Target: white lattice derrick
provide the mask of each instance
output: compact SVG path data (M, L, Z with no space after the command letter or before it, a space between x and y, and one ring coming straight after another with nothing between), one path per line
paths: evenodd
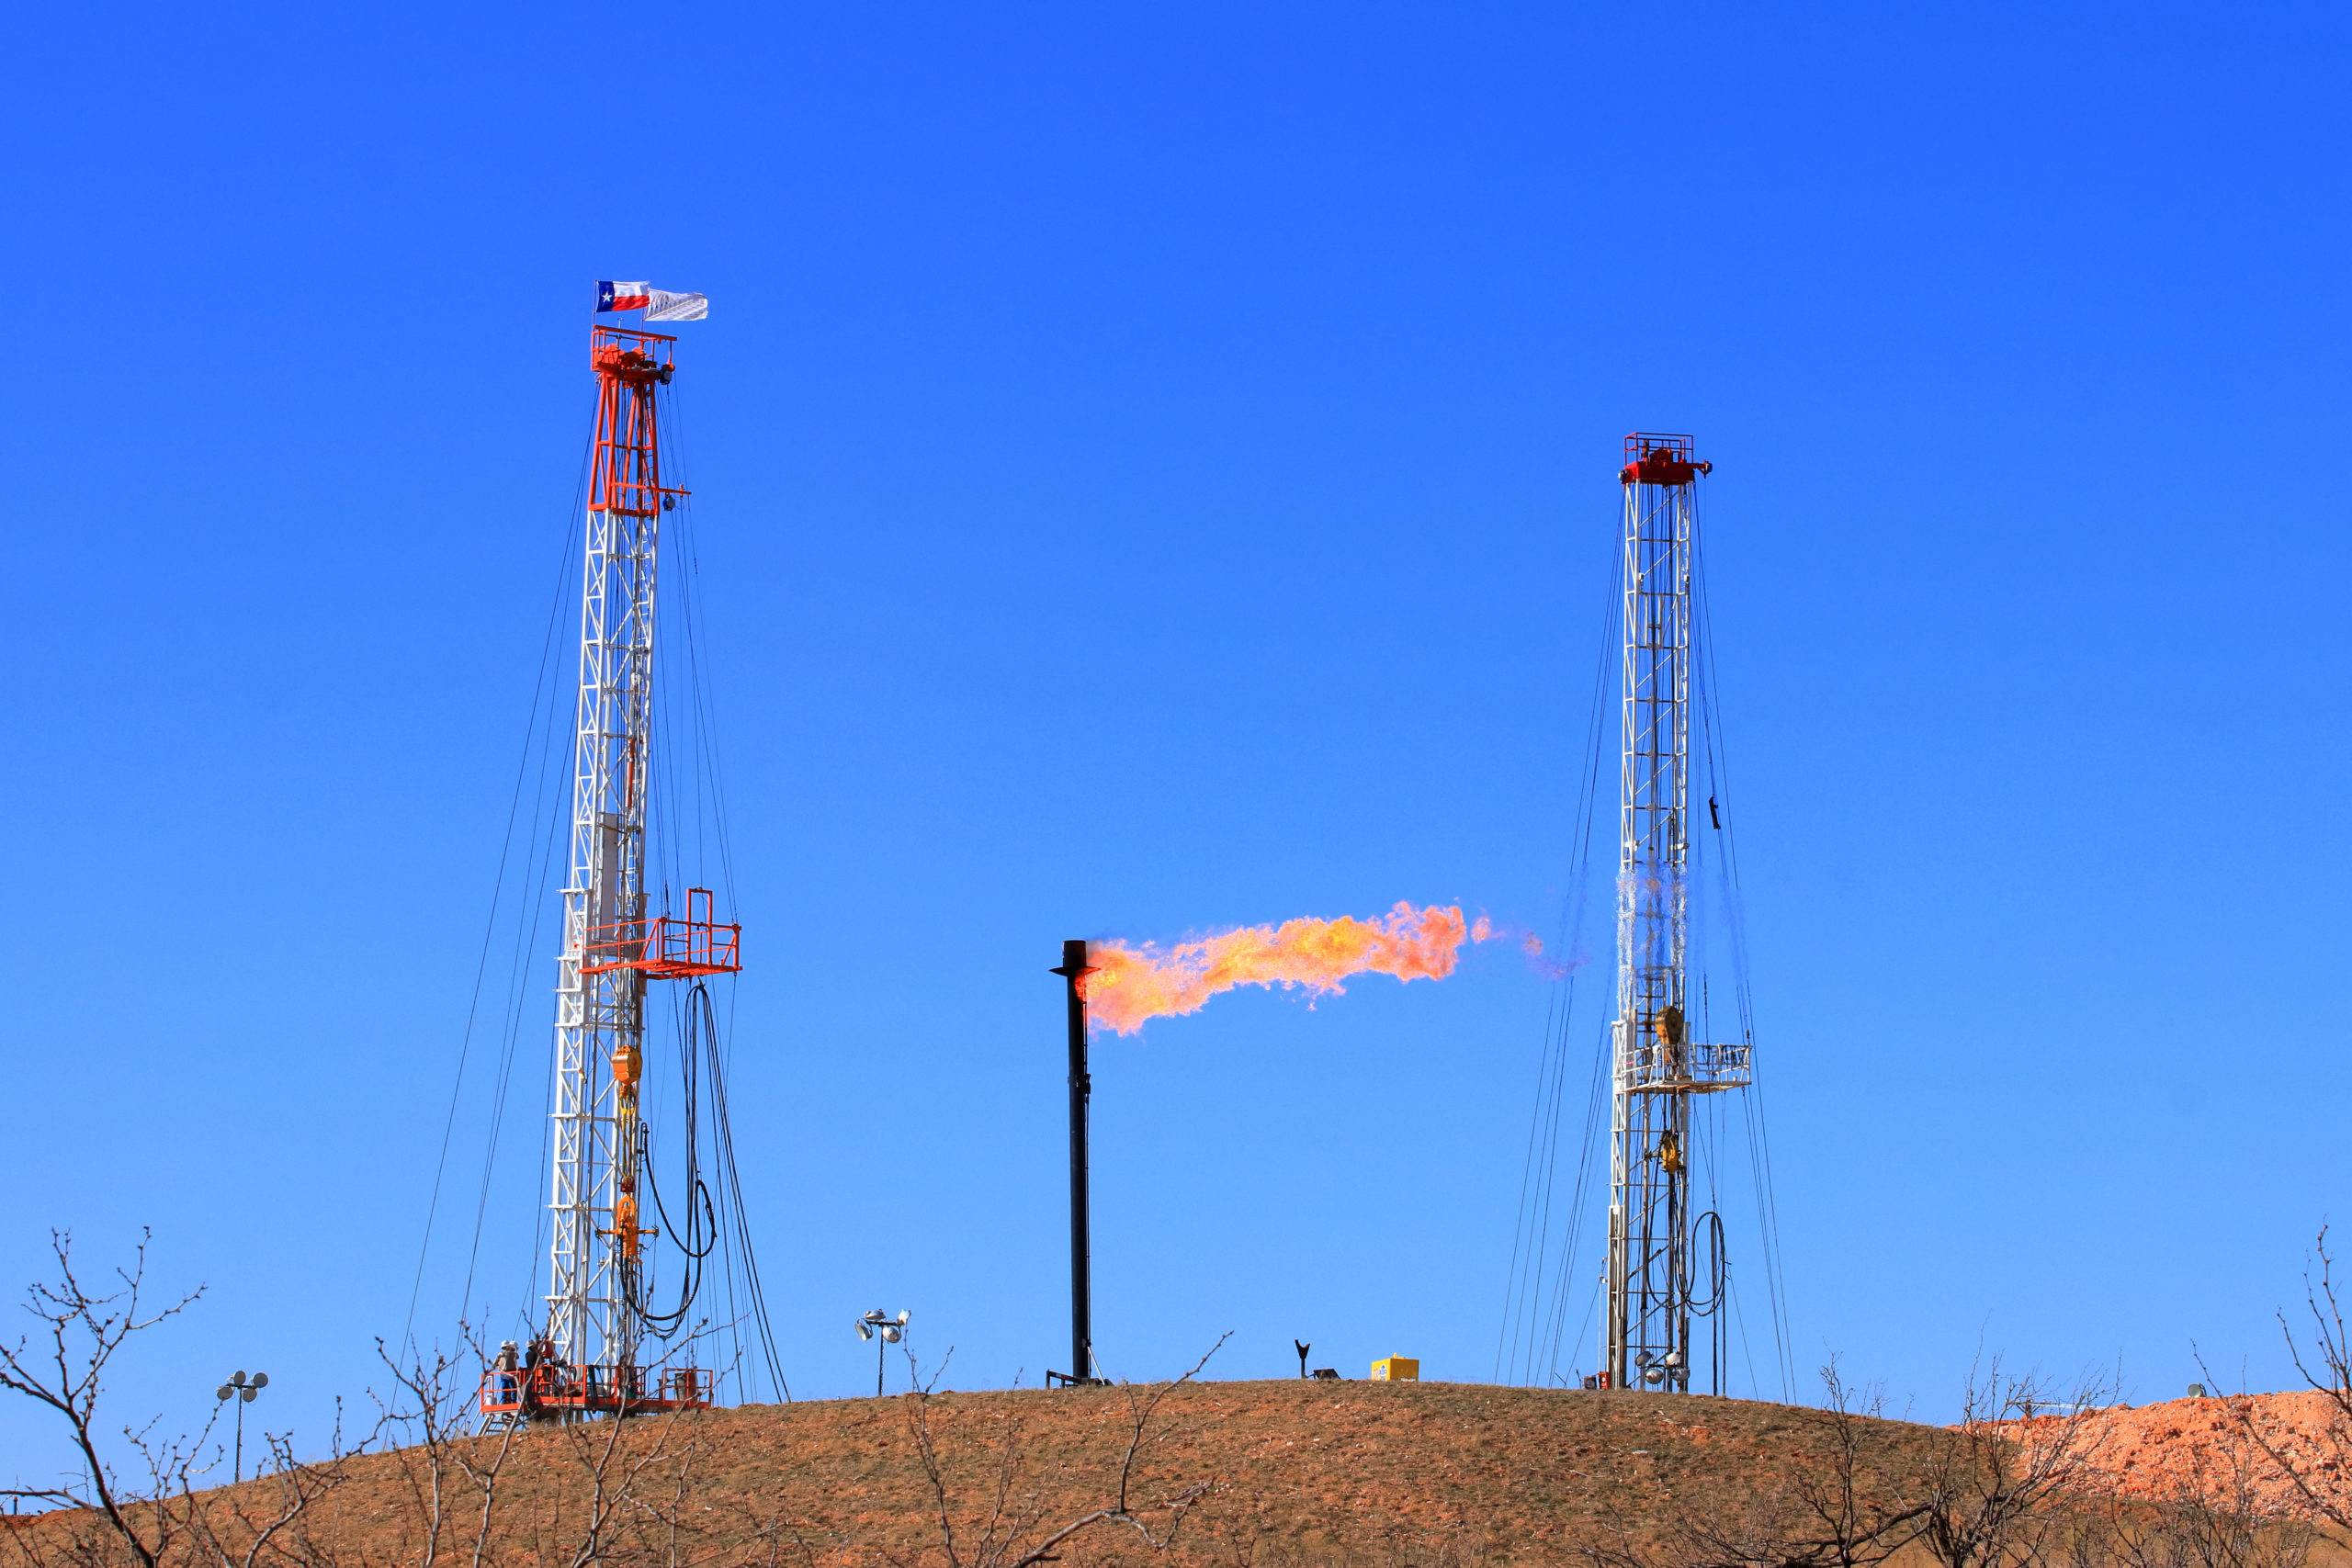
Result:
M636 335L639 348L666 339L599 328L591 349L599 381L599 412L585 533L569 870L560 964L548 1334L558 1355L575 1368L633 1368L636 1349L635 1073L616 1078L614 1065L642 1060L642 982L633 972L597 972L585 962L594 932L644 919L645 809L651 760L650 695L661 486L652 378L611 344Z
M1746 1082L1746 1047L1702 1044L1689 1040L1685 1011L1687 814L1689 784L1691 479L1688 438L1630 436L1623 480L1623 583L1617 1015L1612 1035L1611 1185L1601 1368L1608 1382L1688 1389L1690 1371L1689 1127L1691 1097Z

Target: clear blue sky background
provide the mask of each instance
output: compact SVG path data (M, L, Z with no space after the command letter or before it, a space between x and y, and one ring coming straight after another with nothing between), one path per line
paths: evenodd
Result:
M2344 633L2345 16L2321 6L1010 6L984 7L16 9L9 26L13 717L7 770L11 1134L0 1278L36 1277L52 1224L107 1259L152 1224L157 1280L209 1297L123 1371L121 1413L197 1422L230 1369L268 1369L267 1417L311 1444L403 1320L585 418L588 287L612 276L710 293L683 347L714 692L725 728L748 956L736 1033L738 1129L787 1370L802 1396L854 1394L873 1365L848 1319L901 1306L967 1387L1066 1359L1058 942L1449 899L1540 928L1557 920L1624 430L1694 430L1711 457L1712 570L1799 1370L1833 1352L1926 1415L1948 1412L1979 1344L2057 1371L2119 1360L2132 1398L2177 1394L2200 1346L2230 1381L2286 1382L2273 1318L2342 1193ZM1098 1051L1099 1350L1117 1374L1165 1375L1229 1328L1226 1376L1415 1353L1431 1377L1490 1376L1547 987L1492 948L1441 986L1367 981L1321 1006L1250 992ZM550 964L539 961L483 1269L525 1296ZM463 1089L450 1179L477 1190L491 1090ZM53 1436L6 1409L0 1459L38 1474ZM457 1311L464 1249L427 1268L421 1318Z

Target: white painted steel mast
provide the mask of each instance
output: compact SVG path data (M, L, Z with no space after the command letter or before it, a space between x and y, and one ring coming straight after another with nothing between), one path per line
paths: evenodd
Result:
M1691 1102L1696 1095L1745 1087L1750 1079L1751 1046L1690 1042L1686 991L1693 622L1691 588L1696 481L1712 465L1695 460L1690 436L1638 434L1627 437L1623 469L1623 649L1621 731L1621 854L1618 872L1616 1016L1612 1027L1611 1188L1600 1376L1610 1387L1647 1386L1687 1393L1692 1375L1693 1232L1690 1180Z
M587 507L572 805L558 988L547 1339L557 1359L582 1373L570 1407L587 1412L639 1401L639 1347L645 1317L639 1192L646 1143L638 1107L647 980L735 972L741 928L716 924L708 891L690 889L685 918L648 914L647 807L651 755L656 592L660 521L688 492L664 483L657 393L674 375L673 337L600 325L592 330L592 364L600 390Z

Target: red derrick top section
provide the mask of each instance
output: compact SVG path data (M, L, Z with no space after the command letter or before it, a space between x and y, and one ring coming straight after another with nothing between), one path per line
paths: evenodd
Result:
M1635 432L1625 436L1625 465L1620 471L1622 484L1686 485L1696 477L1712 472L1712 463L1696 460L1691 436Z
M662 484L661 443L658 433L658 389L671 381L674 372L673 337L597 325L592 329L592 366L598 382L598 412L588 510L648 519L673 508L685 491Z
M674 373L673 351L664 346L676 341L669 335L626 331L599 325L592 331L592 367L599 377L639 389L670 382Z
M673 367L639 350L607 344L599 346L594 354L593 366L598 375L634 388L643 388L670 381L673 373Z

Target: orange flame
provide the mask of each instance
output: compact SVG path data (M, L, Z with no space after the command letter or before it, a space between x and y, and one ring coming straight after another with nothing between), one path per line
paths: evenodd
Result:
M1293 919L1281 924L1240 928L1180 943L1163 952L1155 942L1135 947L1114 941L1089 943L1090 972L1081 982L1091 1024L1122 1034L1135 1033L1148 1018L1194 1012L1215 995L1240 985L1305 987L1317 995L1340 994L1343 979L1363 973L1388 974L1401 980L1442 978L1453 973L1464 941L1486 941L1493 932L1485 917L1469 923L1459 907L1414 908L1400 901L1385 918Z

